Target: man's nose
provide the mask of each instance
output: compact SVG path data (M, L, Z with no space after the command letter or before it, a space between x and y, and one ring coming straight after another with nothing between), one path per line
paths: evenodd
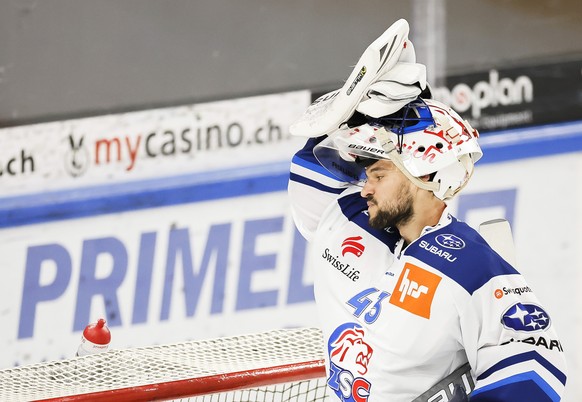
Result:
M368 196L373 194L373 187L368 180L366 182L360 193L363 198L368 198Z

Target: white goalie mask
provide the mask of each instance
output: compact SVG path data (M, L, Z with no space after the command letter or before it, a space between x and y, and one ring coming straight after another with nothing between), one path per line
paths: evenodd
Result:
M421 188L431 191L440 199L445 200L450 199L466 185L473 172L474 163L481 158L482 152L477 141L478 132L449 107L435 100L425 100L418 98L394 114L379 118L373 118L363 115L358 116L358 122L349 121L315 147L314 154L321 164L332 173L342 179L363 186L365 179L365 168L376 160L385 159L392 161L411 181ZM428 181L421 179L427 175L431 178Z

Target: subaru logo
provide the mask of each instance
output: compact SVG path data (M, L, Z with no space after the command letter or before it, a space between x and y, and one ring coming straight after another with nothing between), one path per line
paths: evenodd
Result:
M443 247L451 249L461 249L465 247L465 242L460 238L454 235L450 234L438 234L435 239L437 243Z
M506 328L521 332L531 332L544 330L550 326L550 319L548 314L539 306L532 304L517 303L510 307L503 315L501 321Z

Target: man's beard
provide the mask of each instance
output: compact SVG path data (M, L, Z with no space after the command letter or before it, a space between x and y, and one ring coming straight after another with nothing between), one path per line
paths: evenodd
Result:
M377 208L377 212L375 216L369 218L369 224L372 228L382 230L390 227L397 228L405 224L410 221L414 213L413 208L413 199L411 194L403 189L397 197L398 201L398 205L391 205L386 208L381 208L371 196L367 196L368 200L374 202Z

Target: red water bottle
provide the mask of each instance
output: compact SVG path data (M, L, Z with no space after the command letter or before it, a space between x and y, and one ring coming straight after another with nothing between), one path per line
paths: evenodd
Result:
M85 355L101 353L107 351L111 338L111 333L106 325L106 321L101 318L96 323L90 324L84 329L79 347L77 352L77 356L85 356Z

